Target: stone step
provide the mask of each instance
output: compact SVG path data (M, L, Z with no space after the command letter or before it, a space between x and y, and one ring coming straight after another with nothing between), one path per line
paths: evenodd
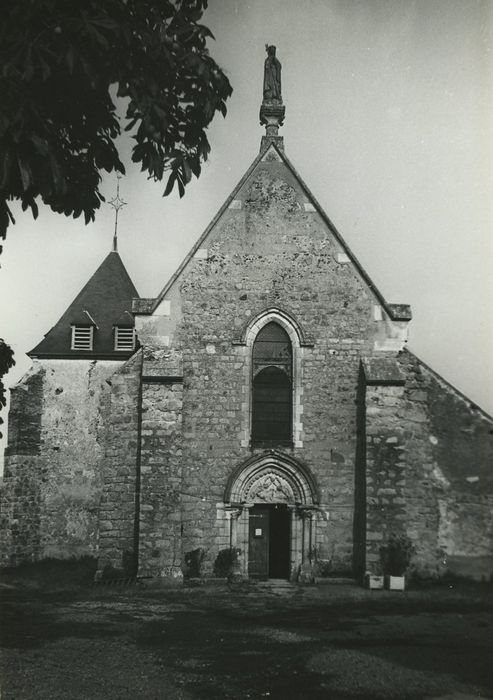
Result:
M315 577L314 582L317 585L355 585L358 583L356 579L349 577Z
M292 588L297 585L286 579L269 579L267 580L259 581L255 581L255 583L258 587L271 588Z

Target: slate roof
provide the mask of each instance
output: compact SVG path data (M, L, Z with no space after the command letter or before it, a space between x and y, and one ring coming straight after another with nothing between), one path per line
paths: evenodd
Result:
M133 352L114 351L114 325L133 327L134 321L131 313L132 299L139 296L117 251L111 251L59 320L36 347L27 354L33 358L56 358L127 359ZM71 350L72 325L90 325L95 323L93 350Z

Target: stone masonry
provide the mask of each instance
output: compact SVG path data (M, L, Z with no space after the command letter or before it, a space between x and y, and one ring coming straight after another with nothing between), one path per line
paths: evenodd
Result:
M176 479L181 472L181 553L200 547L206 548L210 567L223 540L217 516L223 507L225 484L232 471L249 456L262 453L262 448L251 447L244 427L249 425L250 359L251 347L241 341L251 323L271 309L303 332L295 350L298 419L293 426L299 437L287 451L308 468L317 480L321 499L315 519L321 554L331 558L335 570L351 571L352 556L358 376L361 357L374 354L377 343L383 343L393 325L375 296L289 166L273 147L258 162L168 288L153 314L137 315L136 324L149 368L153 366L152 356L168 347L183 357L182 446L179 459L174 440L165 440L160 404L166 394L154 384L154 411L144 402L147 417L141 463L143 482L160 473L164 464L174 464ZM157 505L146 501L146 508L152 509L155 543L155 572L176 566L176 552L166 541L170 523L166 513L159 522ZM142 519L147 547L152 547L145 514ZM150 452L145 448L152 435L154 442Z
M231 546L241 549L240 574L247 576L257 531L250 528L260 510L279 508L289 549L289 577L305 576L315 555L335 574L359 574L380 569L380 549L391 535L406 535L417 547L412 569L422 576L439 576L448 570L477 578L489 578L493 571L493 420L405 348L411 312L406 304L387 304L285 156L278 132L263 139L261 152L185 260L156 299L134 299L133 310L140 347L122 359L44 358L13 388L5 478L1 496L2 564L13 564L49 556L66 557L91 554L99 558L98 576L151 576L181 579L186 555L200 547L205 553L204 574L211 574L218 552ZM253 348L258 333L270 322L281 326L291 346L292 440L252 441ZM125 271L120 261L112 258L103 269L105 281L113 270ZM107 337L111 343L113 320L107 319Z
M112 374L119 363L107 361L91 361L47 360L35 364L24 380L12 390L11 408L9 416L9 439L5 462L4 485L2 491L1 526L7 536L8 546L2 546L2 563L11 564L47 557L66 557L98 553L99 508L102 483L102 462L104 447L104 421L100 406L107 387L105 379Z

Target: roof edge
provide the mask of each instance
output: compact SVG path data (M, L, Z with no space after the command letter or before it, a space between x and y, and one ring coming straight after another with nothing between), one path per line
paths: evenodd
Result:
M228 206L255 168L264 157L269 148L273 148L298 181L305 194L313 203L317 212L328 227L348 256L360 275L383 307L392 321L409 321L413 318L410 304L390 304L381 293L324 210L283 150L279 149L276 143L271 142L265 150L261 150L247 170L208 225L202 234L153 302L151 307L150 299L144 304L134 303L132 309L136 314L149 315L155 311L173 284L193 257L211 230L226 210Z
M401 352L409 354L436 379L444 384L463 400L469 404L471 408L478 411L484 418L493 423L493 416L491 415L441 375L422 360L412 351L409 348L405 347Z
M62 359L75 360L79 360L83 359L92 361L93 360L117 360L126 361L135 353L135 350L130 351L122 351L111 353L95 353L88 350L86 355L75 351L71 354L67 353L34 353L31 351L25 354L32 360L45 359L51 359L58 360Z
M277 148L275 144L272 144L281 158L291 170L293 174L300 184L306 195L313 203L317 212L322 218L346 253L356 268L363 279L377 298L389 316L393 321L410 321L412 317L412 313L410 305L406 304L390 304L381 293L355 255L332 221L327 214L287 156Z
M135 312L148 315L153 313L159 305L170 288L193 257L211 230L226 210L233 199L255 168L265 155L264 151L259 153L249 167L222 205L192 248L158 295L154 300L153 306L150 310L140 311L135 310ZM273 143L274 148L280 153L280 152Z

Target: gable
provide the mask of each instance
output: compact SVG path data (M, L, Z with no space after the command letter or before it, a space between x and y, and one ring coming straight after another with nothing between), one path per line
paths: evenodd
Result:
M176 294L175 287L181 285L193 267L205 260L211 267L224 265L224 256L247 255L250 251L256 258L254 265L249 265L249 260L244 258L245 272L264 281L269 275L269 266L275 258L290 253L297 256L300 266L304 264L306 276L320 271L324 260L328 263L330 257L332 273L344 267L344 275L353 276L366 291L376 306L382 306L382 315L393 321L406 323L412 318L409 305L387 303L283 152L272 142L269 147L257 157L178 269L155 300L136 300L133 311L142 314L161 313L165 299L169 300ZM326 281L330 284L330 274Z

